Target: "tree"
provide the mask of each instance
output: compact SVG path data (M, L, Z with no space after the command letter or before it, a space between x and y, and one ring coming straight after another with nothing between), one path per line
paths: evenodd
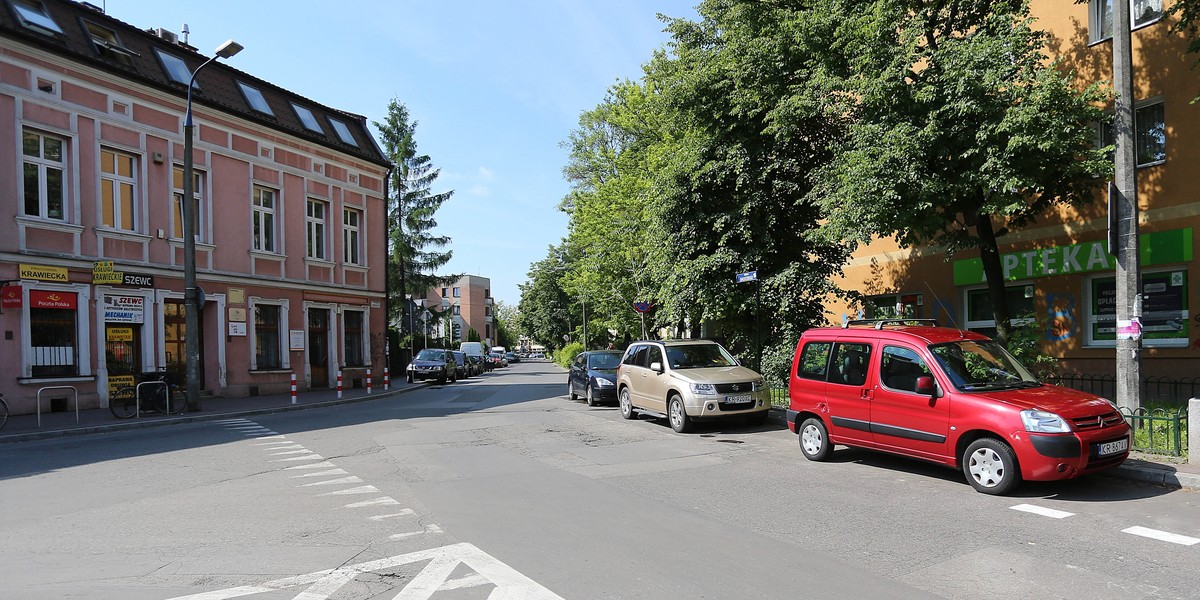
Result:
M560 284L560 280L567 267L563 245L550 247L546 258L531 265L526 282L519 285L521 293L517 317L518 328L535 341L551 349L561 347L564 343L564 336L568 336L571 329L569 306L569 298Z
M393 226L389 228L389 254L391 262L388 270L391 280L389 304L397 314L388 315L389 324L399 318L401 329L407 326L408 297L423 294L428 290L456 280L458 276L437 276L435 272L449 262L452 256L452 250L441 251L451 242L450 237L434 235L433 230L437 227L436 213L443 203L452 197L453 190L434 194L432 190L441 169L435 169L429 156L418 153L415 137L417 121L411 121L407 108L394 99L389 103L386 123L374 122L380 132L385 153L394 166L391 176L388 217Z
M875 235L895 237L902 245L936 245L950 253L966 249L980 251L1000 340L1006 344L1011 333L998 241L1011 230L1029 225L1055 205L1093 203L1095 188L1113 169L1103 150L1094 149L1094 124L1103 119L1101 107L1108 97L1099 84L1077 91L1072 77L1047 60L1045 34L1034 29L1025 0L927 2L920 0L828 0L825 4L839 8L842 20L834 43L852 58L856 69L844 73L829 104L851 118L847 138L832 162L820 171L812 195L827 212L826 239L866 242Z

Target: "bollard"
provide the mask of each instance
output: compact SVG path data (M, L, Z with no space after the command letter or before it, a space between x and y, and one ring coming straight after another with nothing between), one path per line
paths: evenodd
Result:
M295 373L292 373L290 378L291 380L291 403L296 405L297 401L297 388L296 377Z
M390 389L390 382L389 367L385 365L384 369L383 380L384 390L387 391Z
M368 369L367 372L366 384L367 394L372 394L372 373L371 369Z
M342 400L343 393L343 389L342 372L339 368L337 371L337 398Z

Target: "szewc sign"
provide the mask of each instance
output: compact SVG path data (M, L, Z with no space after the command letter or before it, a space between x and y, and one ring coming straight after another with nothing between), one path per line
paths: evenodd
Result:
M92 283L98 285L122 285L138 287L154 287L153 276L126 272L116 270L112 261L99 261L94 264L92 272L93 278Z

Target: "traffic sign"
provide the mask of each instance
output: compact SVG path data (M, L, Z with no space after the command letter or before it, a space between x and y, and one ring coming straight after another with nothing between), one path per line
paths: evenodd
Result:
M742 283L757 280L757 270L743 273L738 273L736 276L736 283Z

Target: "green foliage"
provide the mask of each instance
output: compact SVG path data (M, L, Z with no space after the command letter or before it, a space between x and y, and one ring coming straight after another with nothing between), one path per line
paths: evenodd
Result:
M1044 320L1035 319L1032 314L1022 316L1029 321L1023 325L1015 327L1010 337L1007 350L1040 380L1044 380L1053 373L1058 364L1058 359L1053 355L1049 353L1046 343L1046 333L1049 329L1049 323Z
M1181 33L1188 37L1187 53L1200 55L1200 0L1175 0L1167 10L1169 14L1177 19L1172 25L1171 29L1172 33ZM1200 66L1200 56L1198 56L1193 68ZM1200 96L1196 96L1191 103L1200 102Z
M472 342L481 342L482 339L478 331L472 327L468 327L468 330L465 341Z
M559 365L565 368L569 368L571 363L577 355L584 351L582 343L576 342L572 342L554 352L554 362Z

